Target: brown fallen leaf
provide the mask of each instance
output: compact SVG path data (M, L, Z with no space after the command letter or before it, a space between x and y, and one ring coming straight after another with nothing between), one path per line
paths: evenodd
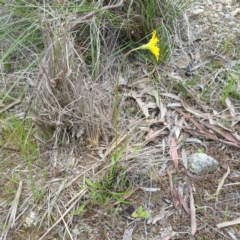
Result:
M176 188L173 186L171 190L171 192L173 203L176 209L180 210L182 209L182 205L179 198L179 194Z
M168 168L167 172L169 177L170 187L172 198L173 203L176 209L180 210L184 208L187 213L190 214L190 212L188 208L186 203L181 195L173 185L171 172L170 172Z
M184 209L189 215L190 213L190 212L186 202L184 200L181 194L177 191L179 200L180 200L180 202Z
M169 178L170 187L172 198L173 203L175 207L175 208L179 209L183 209L182 208L180 204L180 200L179 202L177 190L173 187L172 176L172 175L169 169L167 171Z
M191 113L196 116L207 119L210 119L214 117L219 119L231 121L240 121L240 116L235 116L227 114L227 115L216 114L204 113L190 106L189 105L187 102L182 99L181 98L181 103L184 108L187 112ZM206 110L203 105L201 105L197 100L197 102L203 109L206 113ZM195 96L190 95L193 97ZM194 99L196 100L195 97Z
M184 131L196 136L198 136L209 139L218 141L227 145L233 146L239 148L240 148L240 141L235 137L234 133L217 125L212 124L204 122L202 122L203 124L221 135L230 141L226 141L217 137L215 134L210 132L205 129L193 118L188 114L183 112L181 109L177 109L178 113L179 112L186 117L185 118L190 120L199 130L197 130L186 128L182 128Z
M234 136L232 131L228 130L217 125L208 123L206 121L201 123L203 123L203 124L213 130L217 133L219 134L228 140L235 143L240 146L240 141Z
M239 148L240 148L240 145L237 144L232 142L221 140L223 139L218 139L216 136L209 132L208 133L204 133L196 130L191 129L183 128L184 131L196 136L205 138L218 141L219 142L223 143L227 145L233 146Z

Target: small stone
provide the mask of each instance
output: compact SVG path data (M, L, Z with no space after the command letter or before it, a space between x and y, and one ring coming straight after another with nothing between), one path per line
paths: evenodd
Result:
M204 153L194 153L188 157L188 167L191 172L198 175L204 175L210 172L212 172L216 170L219 166L219 163L213 158L209 156Z

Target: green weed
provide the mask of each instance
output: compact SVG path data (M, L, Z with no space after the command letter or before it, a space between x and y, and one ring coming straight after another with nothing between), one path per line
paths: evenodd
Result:
M136 212L135 210L134 214L133 212L131 216L135 218L142 218L147 219L151 217L150 213L142 209L144 208L141 206L139 206L137 210Z
M226 86L224 86L224 89L222 95L222 104L226 105L225 104L226 99L229 95L235 99L240 99L240 96L238 88L238 81L237 77L233 75L229 75L229 80L227 82Z
M117 177L118 173L117 170L117 166L118 162L126 148L126 144L115 154L112 153L111 158L111 164L108 175L104 177L101 181L93 183L92 181L87 178L85 180L87 184L90 188L90 191L92 199L98 201L102 202L106 204L109 202L109 199L114 199L120 202L122 202L126 203L122 198L121 200L121 196L128 194L128 193L132 186L130 180L126 178L125 173L125 169L123 168L118 181ZM122 190L125 189L127 190Z
M201 148L196 151L199 153L205 153L205 149L203 148Z
M81 206L77 208L78 209L67 216L69 217L77 215L81 215L84 214L86 205L86 203L82 203L84 204L81 204Z

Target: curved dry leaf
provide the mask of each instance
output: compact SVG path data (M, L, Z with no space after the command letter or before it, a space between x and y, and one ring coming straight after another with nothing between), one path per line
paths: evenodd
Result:
M232 146L239 148L240 148L240 145L236 143L229 141L227 141L217 138L217 136L209 132L205 131L203 132L192 129L183 128L184 131L196 136L205 138L218 141L224 144Z
M221 190L224 183L230 172L230 169L228 165L227 171L221 180L218 186L216 193L216 198L217 198L220 192L220 190Z
M240 141L238 141L238 140L233 134L233 132L222 127L217 125L208 123L206 122L202 122L202 124L203 124L209 128L213 130L217 133L219 134L228 140L234 143L235 143L240 146Z
M229 226L237 224L240 224L240 218L237 218L237 219L230 221L228 221L217 224L217 227L220 228Z
M206 113L203 113L197 110L190 106L182 99L181 98L181 103L182 105L185 109L187 111L190 113L194 114L194 115L203 118L201 117L208 118L210 117L210 114Z

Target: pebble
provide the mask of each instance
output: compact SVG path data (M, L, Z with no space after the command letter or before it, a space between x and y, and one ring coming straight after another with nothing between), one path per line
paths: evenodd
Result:
M214 172L219 166L219 163L215 159L210 156L209 156L204 153L194 153L188 157L188 169L193 173L199 175L204 175L210 172Z

